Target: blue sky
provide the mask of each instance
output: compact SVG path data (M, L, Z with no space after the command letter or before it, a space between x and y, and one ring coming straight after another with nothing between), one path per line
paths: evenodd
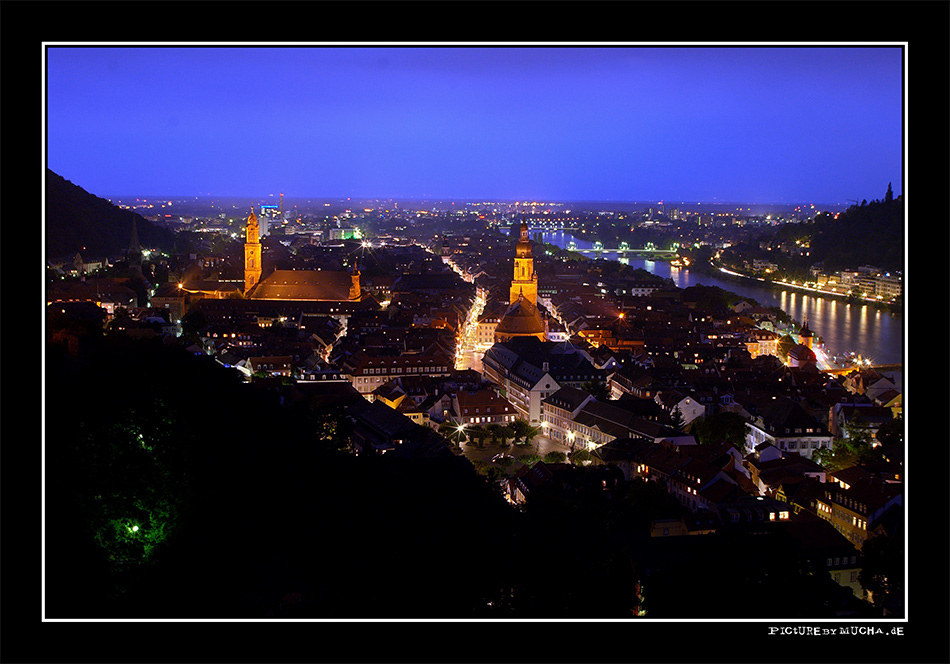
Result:
M835 203L883 197L889 181L900 195L903 164L903 60L900 46L840 47L681 47L572 46L266 47L80 47L47 45L47 167L95 195L238 196L429 198L483 200L713 201L759 203Z

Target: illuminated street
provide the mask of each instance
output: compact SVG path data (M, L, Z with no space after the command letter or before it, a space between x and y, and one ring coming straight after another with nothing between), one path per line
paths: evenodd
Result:
M477 338L478 321L485 307L486 301L486 294L482 289L478 289L475 300L469 312L468 317L459 336L456 356L455 369L460 370L472 369L481 373L481 359L485 349L478 347L476 342Z

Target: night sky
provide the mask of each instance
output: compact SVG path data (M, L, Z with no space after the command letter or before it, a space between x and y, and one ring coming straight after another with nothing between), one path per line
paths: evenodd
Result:
M839 47L620 47L448 47L72 47L47 44L47 167L97 196L252 196L397 198L725 202L838 204L882 197L889 183L902 194L904 66L901 46Z

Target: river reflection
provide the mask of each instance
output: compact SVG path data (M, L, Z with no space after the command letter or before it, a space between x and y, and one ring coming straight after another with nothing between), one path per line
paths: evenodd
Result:
M754 300L764 306L779 306L797 321L807 320L809 327L822 339L829 354L839 354L851 351L858 353L877 364L903 364L904 318L866 304L852 303L791 290L775 290L762 286L751 280L727 277L721 278L671 266L669 262L623 257L614 252L601 252L600 257L610 260L618 260L633 267L638 267L665 278L671 278L677 287L684 288L697 285L716 286ZM591 249L593 243L579 239L563 231L552 232L540 231L544 242L566 249L573 240L577 249ZM541 229L529 231L533 237Z

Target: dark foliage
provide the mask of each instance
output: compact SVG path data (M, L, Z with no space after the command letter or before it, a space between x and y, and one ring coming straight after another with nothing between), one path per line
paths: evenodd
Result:
M701 309L707 309L719 311L730 310L739 302L744 300L749 302L750 298L744 298L736 294L715 286L695 285L683 289L682 298L684 302L695 302L697 307Z
M633 618L641 606L637 583L646 580L647 597L655 617L707 612L712 600L719 615L757 615L750 608L780 596L789 615L819 617L826 610L824 582L803 571L787 543L763 539L736 544L721 538L678 538L682 554L650 560L651 520L681 517L683 508L658 483L624 482L616 468L559 466L564 472L534 492L524 510L513 510L462 457L417 458L353 456L344 450L351 426L342 412L301 401L282 402L277 391L259 390L206 357L194 357L180 347L89 331L86 342L75 346L49 345L46 369L46 597L48 618L66 618ZM700 539L710 546L695 558L687 545ZM742 563L754 543L756 561ZM697 604L680 604L683 597L701 597Z
M712 616L723 619L757 618L766 615L771 617L813 619L833 617L841 590L824 571L814 572L797 557L795 542L779 530L768 534L734 533L687 537L653 539L644 548L639 562L644 578L642 589L646 617L660 619L694 619Z
M811 240L811 262L823 262L825 270L852 269L864 265L873 265L884 270L897 271L904 269L905 229L904 203L902 197L893 198L889 187L884 199L853 205L836 218L827 214L819 215L813 225L813 236Z
M434 617L470 615L481 601L500 594L499 544L508 539L510 508L463 460L435 461L353 457L342 451L348 421L330 410L281 405L275 396L241 383L233 372L180 349L116 336L85 344L79 356L52 348L47 368L46 475L48 612L51 617ZM141 525L134 535L126 526Z

